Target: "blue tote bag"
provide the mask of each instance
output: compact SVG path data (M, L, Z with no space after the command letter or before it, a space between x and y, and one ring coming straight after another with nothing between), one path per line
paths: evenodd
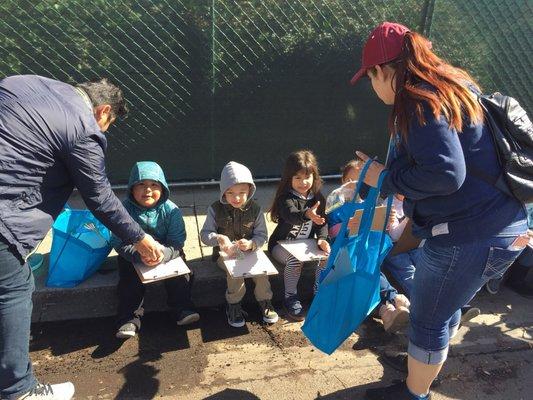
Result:
M371 228L377 200L383 180L387 172L383 171L380 177L376 188L371 188L365 200L361 203L356 203L354 195L352 202L342 205L345 209L341 211L343 220L340 231L335 241L326 267L319 278L319 287L307 315L302 331L315 347L328 354L332 354L358 327L369 314L379 303L380 264L392 246L392 241L385 232L388 216L392 202L392 195L387 202L387 214L382 231L372 231ZM362 209L363 213L358 233L352 236L347 235L347 223L357 209ZM354 194L359 194L364 177L372 160L368 161L363 169Z
M76 286L96 272L111 251L110 239L112 233L88 210L75 210L67 207L60 214L52 226L53 239L50 254L48 279L46 285L50 287L60 287L67 288Z

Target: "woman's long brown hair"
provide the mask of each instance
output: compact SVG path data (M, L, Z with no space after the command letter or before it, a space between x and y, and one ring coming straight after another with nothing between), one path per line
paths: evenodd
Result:
M413 110L421 126L425 123L423 102L428 104L435 118L445 117L451 129L461 132L465 124L478 124L483 122L483 113L481 107L476 98L468 86L470 85L480 90L474 79L465 71L448 64L431 51L431 43L423 36L415 32L408 32L405 36L403 49L399 58L388 64L395 70L396 82L395 102L389 120L389 132L393 133L399 131L405 141L413 115Z
M322 179L320 178L318 166L316 158L312 152L308 150L299 150L290 154L286 160L280 183L277 188L275 196L271 207L269 211L271 220L277 223L279 220L279 199L292 189L292 178L299 172L303 170L307 174L313 175L313 184L310 190L316 197L321 197L320 190L322 186ZM325 207L325 204L321 204L320 207Z

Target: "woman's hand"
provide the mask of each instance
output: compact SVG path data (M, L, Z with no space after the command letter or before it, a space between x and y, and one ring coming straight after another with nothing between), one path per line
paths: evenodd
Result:
M365 183L373 187L377 187L378 180L381 173L385 168L383 164L373 161L370 165L364 178L364 183ZM356 151L356 155L366 163L367 161L371 159L369 156L359 151Z
M331 250L330 245L326 240L322 239L318 239L317 242L318 247L323 251L329 255Z
M305 216L311 220L314 223L318 225L323 225L325 222L325 218L324 218L317 214L317 210L321 202L317 201L313 206L306 211Z

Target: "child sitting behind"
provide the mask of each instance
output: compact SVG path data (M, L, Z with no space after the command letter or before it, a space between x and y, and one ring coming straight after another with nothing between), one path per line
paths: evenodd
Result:
M144 161L135 164L131 171L128 186L128 198L122 202L129 213L140 225L145 232L151 235L161 244L164 255L163 259L148 265L154 266L162 262L167 262L180 256L184 257L183 248L186 238L185 224L180 210L169 198L170 192L162 169L156 162ZM143 313L143 304L145 289L134 268L133 263L142 263L143 261L133 245L124 245L118 238L113 236L113 245L118 254L119 281L118 288L118 330L115 337L125 339L134 336L141 326L141 317ZM172 309L178 325L185 325L198 321L200 317L191 300L192 273L163 280L167 294L167 304Z
M269 251L277 261L285 264L284 275L284 307L289 317L297 322L304 319L303 308L297 295L297 286L301 273L303 263L294 257L281 246L277 241L299 239L316 238L318 247L329 254L330 246L326 239L328 235L326 222L324 216L324 198L320 191L322 181L319 175L318 166L314 154L307 150L292 152L287 158L282 176L270 212L272 221L277 222L277 226L269 240ZM323 264L318 262L316 267L314 291L316 291L318 279Z
M335 209L343 204L352 200L361 170L364 164L362 160L354 159L345 164L341 169L342 176L341 179L341 186L330 193L327 198L326 203L326 214L330 214ZM342 224L338 218L335 218L335 214L328 215L329 238L333 238L337 236ZM359 197L356 201L360 201Z
M226 300L228 304L226 310L228 324L233 327L241 327L245 325L244 312L241 307L241 301L246 291L244 278L232 278L225 268L222 259L219 255L220 250L227 254L234 253L236 248L240 251L246 252L261 249L267 239L268 235L264 215L258 203L252 199L256 189L250 170L246 166L232 161L223 168L220 181L220 199L209 207L206 220L200 233L202 242L209 246L213 246L213 260L217 261L217 265L227 273L227 280ZM277 322L278 316L271 304L272 294L269 278L265 276L253 276L255 284L255 297L259 304L264 322L269 323Z

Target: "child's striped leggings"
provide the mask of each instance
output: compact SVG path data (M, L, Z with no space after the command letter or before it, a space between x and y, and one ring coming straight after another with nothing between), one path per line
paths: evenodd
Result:
M286 298L297 295L297 285L300 278L303 265L303 262L300 261L293 256L280 245L276 245L272 251L272 255L277 261L285 264L284 275L284 284L285 290L284 297ZM316 262L315 279L313 288L313 292L316 293L318 286L318 279L322 270L323 270L326 264L322 263Z

